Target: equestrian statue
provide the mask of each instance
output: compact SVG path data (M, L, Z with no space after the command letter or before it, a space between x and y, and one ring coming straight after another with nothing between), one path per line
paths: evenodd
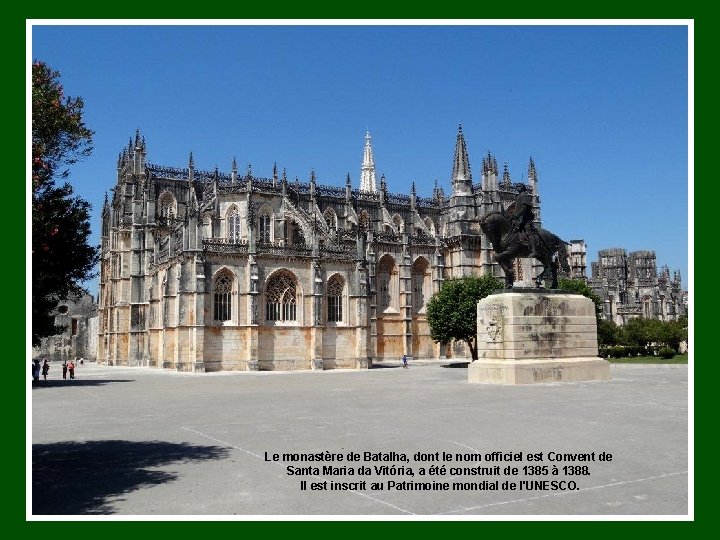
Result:
M525 185L521 183L516 201L504 212L490 212L480 220L481 230L487 235L495 252L494 258L504 271L507 289L511 289L515 279L514 260L519 257L531 257L542 263L543 271L536 277L536 287L541 288L545 279L551 278L551 288L558 288L557 270L560 265L565 272L570 271L566 242L546 229L537 229L534 225L533 199Z

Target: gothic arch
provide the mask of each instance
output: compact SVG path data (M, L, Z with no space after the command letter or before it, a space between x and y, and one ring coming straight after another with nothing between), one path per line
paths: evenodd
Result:
M399 233L403 232L404 225L402 217L397 213L395 213L392 217L392 221L397 233Z
M166 189L159 195L157 206L157 215L164 218L172 218L177 217L177 201L172 191Z
M235 290L236 278L235 274L227 267L223 267L214 274L211 281L212 291L211 295L213 304L213 321L223 323L233 320L233 294Z
M434 223L432 219L428 216L423 221L428 231L432 236L436 236L436 232Z
M644 318L654 318L652 297L647 294L642 297L642 313Z
M288 323L301 324L302 308L302 294L296 275L289 270L284 268L274 271L267 279L264 286L265 310L265 315L264 320L269 324Z
M428 302L432 293L432 284L430 266L429 260L422 256L418 256L413 263L411 270L412 310L413 314L424 313Z
M337 228L337 215L334 209L330 205L323 213L323 218L326 223L331 231L335 231Z
M379 317L384 313L399 313L399 275L398 266L394 258L390 254L385 254L378 260L376 272L376 278L377 312Z
M229 243L239 243L241 236L240 221L240 213L238 207L232 203L226 212L226 222L227 238Z
M326 289L327 303L327 322L334 323L346 322L346 318L345 299L347 291L346 283L344 277L338 273L334 273L327 281Z
M266 204L261 207L258 212L258 225L257 229L258 233L258 242L263 243L271 243L274 241L273 218L274 213L272 208Z

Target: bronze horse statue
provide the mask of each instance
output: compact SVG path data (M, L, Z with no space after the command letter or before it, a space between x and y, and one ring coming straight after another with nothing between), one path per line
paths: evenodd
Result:
M488 237L495 252L495 259L503 270L505 274L506 288L511 289L515 278L513 263L514 259L520 257L527 257L531 255L529 244L524 233L513 230L511 217L502 212L491 212L480 220L481 229ZM535 278L536 285L539 289L550 272L551 281L551 288L558 288L557 270L559 265L567 273L570 269L568 261L567 244L557 236L549 231L541 228L535 231L539 238L536 258L543 266L543 271Z

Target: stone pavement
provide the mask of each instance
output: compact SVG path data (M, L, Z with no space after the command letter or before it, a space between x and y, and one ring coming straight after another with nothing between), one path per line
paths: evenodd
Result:
M146 368L106 367L90 363L78 367L75 381L59 379L60 368L51 371L51 379L32 388L32 514L213 515L405 516L432 515L438 519L490 515L688 515L688 366L612 365L610 381L511 386L468 384L466 362L412 362L406 371L398 363L364 371L179 373ZM325 452L343 455L343 462L292 461L300 455ZM593 461L554 461L565 454L565 460L584 456ZM404 453L409 461L371 461L376 458L396 459ZM348 452L360 455L360 461L347 461ZM415 460L418 452L438 461ZM602 452L612 454L612 461L599 461ZM368 467L367 474L359 474L358 467ZM531 453L541 461L528 461Z

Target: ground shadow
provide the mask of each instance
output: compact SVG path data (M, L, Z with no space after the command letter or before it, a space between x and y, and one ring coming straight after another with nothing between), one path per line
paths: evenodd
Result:
M32 382L32 386L33 390L41 388L59 387L68 386L99 386L112 383L131 382L136 382L132 379L68 379L64 380L60 379L54 379L45 381L41 380Z
M441 367L446 368L466 368L468 367L470 362L456 362L452 363L446 364L441 365Z
M399 368L402 366L400 365L391 365L379 364L373 363L371 367L371 369L384 369Z
M174 443L159 441L104 440L100 441L70 441L33 445L32 466L32 511L34 515L81 514L110 514L116 512L107 499L140 489L176 480L177 474L148 469L173 463L227 458L230 449L217 446L198 446L186 443Z

